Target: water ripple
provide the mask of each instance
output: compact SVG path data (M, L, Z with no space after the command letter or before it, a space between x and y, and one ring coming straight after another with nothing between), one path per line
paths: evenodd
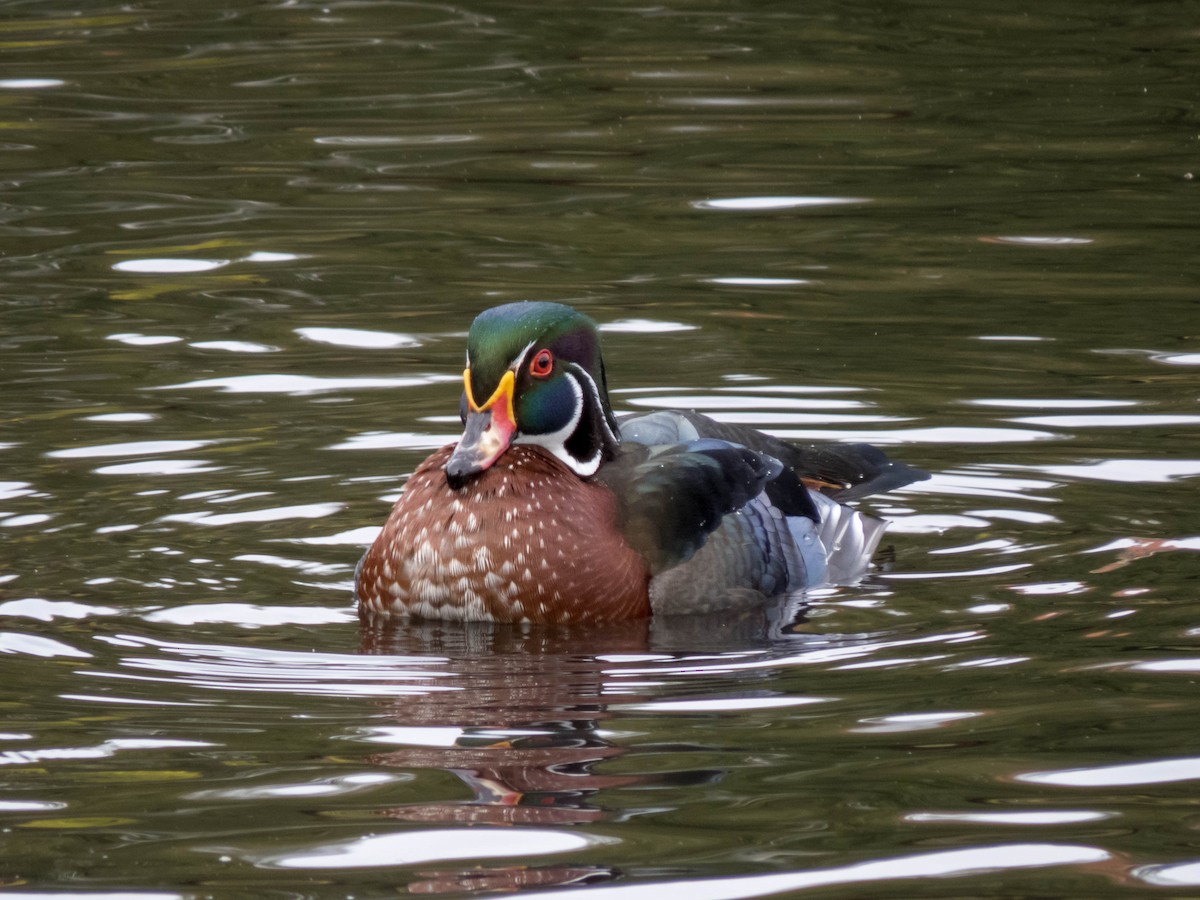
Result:
M184 390L206 388L229 393L282 393L300 396L348 390L391 388L403 388L458 381L457 377L442 375L383 377L324 377L284 374L269 374L265 373L196 380L182 383L156 386L153 390Z
M615 839L547 829L529 828L510 830L474 828L407 831L381 835L370 835L289 851L246 857L249 861L264 867L306 869L384 867L452 860L534 856L582 851L601 844L614 843Z
M1116 787L1171 783L1200 779L1200 757L1181 758L1134 763L1026 773L1015 776L1017 781L1066 787Z
M878 883L889 884L898 880L961 877L1012 870L1035 869L1056 866L1086 866L1109 860L1112 855L1101 849L1084 845L1038 843L1002 844L938 851L886 858L831 868L763 875L739 876L715 879L682 879L668 882L597 887L579 890L541 892L538 896L555 900L567 900L584 896L589 900L654 900L667 893L685 895L691 900L735 900L831 886Z

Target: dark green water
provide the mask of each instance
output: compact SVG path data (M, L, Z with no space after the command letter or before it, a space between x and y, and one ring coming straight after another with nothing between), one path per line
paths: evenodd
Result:
M1195 3L616 3L592 7L382 2L60 3L0 3L0 880L15 895L338 898L542 889L600 898L1193 896L1200 892L1200 615L1196 487L1200 414L1198 12ZM482 307L523 298L573 302L604 324L610 383L620 410L683 405L801 439L870 439L935 476L872 507L892 519L890 565L864 586L822 592L799 633L688 621L561 633L431 627L361 635L348 598L353 566L411 469L455 432L464 329Z

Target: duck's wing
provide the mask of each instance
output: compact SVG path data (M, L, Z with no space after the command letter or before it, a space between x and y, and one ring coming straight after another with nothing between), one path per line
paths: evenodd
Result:
M741 481L741 491L722 493L720 527L710 519L702 530L692 532L684 553L660 554L651 584L651 601L657 613L684 613L725 608L748 592L769 595L808 588L822 583L849 584L862 578L887 524L838 501L867 494L881 485L896 486L927 476L901 464L892 464L880 450L864 445L799 448L752 429L726 425L693 413L661 411L631 416L620 421L623 460L613 472L632 465L645 479L661 447L674 444L677 448L719 446L742 453L743 462L756 457L771 462L763 477ZM657 475L655 504L674 504L670 483L677 475ZM651 532L663 523L653 514L642 519ZM645 556L646 536L628 537ZM684 527L680 519L672 518L674 528Z
M853 500L888 491L929 478L929 473L890 459L881 449L869 444L797 445L781 440L749 427L723 423L698 413L668 410L629 416L619 421L622 439L640 442L666 443L662 439L674 435L675 441L711 438L737 444L779 460L807 486L842 501Z
M764 487L784 470L782 465L772 457L726 441L702 438L680 443L653 446L630 439L623 443L615 459L602 466L595 479L610 488L617 502L619 525L626 542L645 558L653 576L689 560L721 524L725 516L741 508L764 491Z

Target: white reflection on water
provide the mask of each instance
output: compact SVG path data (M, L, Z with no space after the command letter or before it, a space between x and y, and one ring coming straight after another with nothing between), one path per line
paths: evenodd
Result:
M146 274L182 274L204 272L227 266L232 260L224 259L153 258L145 258L122 261L114 264L112 268L118 271Z
M919 822L953 822L1010 825L1050 825L1069 824L1102 820L1112 818L1116 814L1096 811L1078 810L1040 810L1036 811L1009 811L957 813L914 813L903 816L906 821Z
M858 101L852 99L810 95L790 96L759 96L744 94L737 94L730 96L696 95L689 94L682 96L668 96L663 98L663 102L672 105L695 107L787 107L832 108L854 106ZM661 74L657 77L665 77Z
M15 498L36 495L31 484L27 482L15 481L0 481L0 500L10 500Z
M615 709L662 713L696 713L741 711L792 707L806 705L832 702L837 698L823 697L780 696L738 696L736 697L694 698L678 700L668 700L629 704L620 704L609 707Z
M139 274L193 274L211 271L238 262L263 263L293 261L302 258L299 254L265 251L255 251L240 259L212 259L165 257L152 257L124 260L113 264L112 268L117 271ZM128 223L125 227L138 227Z
M53 517L48 514L38 513L10 516L0 519L0 527L7 528L24 527L32 525L44 524ZM1 512L0 516L4 516Z
M117 636L96 635L94 639L119 649L148 651L143 655L123 656L116 671L90 670L83 674L93 678L182 684L221 692L240 691L347 697L385 697L462 690L457 685L440 683L456 674L445 667L449 660L439 657L369 656L331 653L279 651L239 645L192 644L164 641L125 633ZM347 607L344 617L352 619L353 613Z
M0 654L14 654L44 658L62 657L75 658L90 658L92 654L47 637L19 632L0 632Z
M702 200L693 202L692 206L699 209L745 211L758 211L805 208L867 203L871 201L866 198L827 196L747 196L727 198Z
M556 830L533 828L509 829L486 828L408 831L363 837L285 853L245 857L250 861L265 867L310 869L319 868L355 868L392 866L450 860L537 856L583 850L596 844L615 843L615 839Z
M362 772L314 779L313 781L267 784L233 788L221 788L201 790L185 795L185 799L202 801L215 799L246 800L297 797L326 797L344 795L379 785L412 780L414 776L404 773Z
M209 460L186 459L153 459L98 467L94 470L97 474L106 475L168 476L188 474L209 473L223 470L227 467L212 465Z
M244 262L255 262L262 263L294 261L304 258L304 254L299 254L287 252L263 251L253 251L241 260Z
M67 82L56 78L43 78L28 77L24 78L14 78L0 79L0 89L11 90L37 90L65 86Z
M1135 663L1126 667L1130 670L1148 672L1179 673L1193 674L1200 673L1200 658L1176 658L1178 659L1159 660ZM1192 628L1188 633L1192 637L1200 636L1200 632Z
M969 399L961 402L966 405L1007 408L1058 409L1080 409L1137 406L1139 402L1130 400L1080 399Z
M455 747L460 739L468 733L466 729L454 726L376 726L358 729L356 734L340 736L341 739L383 744L391 746L447 748ZM472 734L476 733L478 729L473 729Z
M217 443L213 440L158 440L154 441L124 442L120 443L71 448L46 452L47 457L64 459L149 455L187 451Z
M357 741L399 747L450 748L458 746L461 739L469 737L473 741L507 742L523 737L555 735L555 729L509 727L503 728L472 727L468 730L457 726L407 726L375 726L358 729L355 734L341 735L335 739Z
M665 333L696 330L699 326L670 321L661 321L645 319L625 319L599 325L599 331L609 333Z
M92 898L96 900L189 900L196 895L172 892L154 891L115 891L105 890L99 893L82 890L73 890L68 893L61 891L21 891L18 896L24 900L67 900L68 896L74 900L88 900Z
M220 503L239 502L246 499L264 496L270 496L272 492L262 491L245 491L236 493L231 489L209 489L182 494L177 499L181 501L200 499L206 499L213 503Z
M768 410L772 411L806 409L822 410L831 409L867 409L874 405L863 401L848 399L832 399L808 397L801 399L776 396L762 397L729 394L727 388L723 394L658 395L630 397L624 401L630 405L669 409L674 408L693 410ZM908 421L909 419L886 418L872 419L861 417L865 420L876 421ZM760 417L769 422L778 419L774 416ZM736 414L728 411L723 418ZM840 417L851 419L859 417Z
M1064 582L1051 582L1010 586L1010 589L1018 593L1029 596L1044 596L1065 595L1083 593L1092 589L1081 581L1066 581Z
M234 513L218 514L205 511L171 514L161 517L159 521L168 522L180 522L210 526L222 526L236 524L271 522L292 519L309 519L322 518L335 514L344 508L345 504L341 503L328 502L242 511Z
M347 567L343 564L328 564L305 560L282 557L271 554L244 554L233 557L237 561L253 562L301 572L308 575L327 575L343 573Z
M990 527L994 518L1010 518L1017 521L1044 522L1057 522L1054 516L1041 517L1033 512L1026 514L1017 510L966 510L965 515L954 515L947 512L927 512L910 515L895 509L882 509L883 515L887 517L889 531L898 534L943 534L955 528L966 528L977 529ZM1033 547L1014 546L1008 552L1026 552ZM953 547L946 550L931 551L931 553L954 553L958 548Z
M829 441L862 442L891 445L912 443L961 444L1020 443L1047 440L1062 440L1063 435L1050 432L1025 429L989 427L953 426L933 426L921 428L879 430L809 429L785 429L769 428L770 433L782 438Z
M743 286L794 286L811 284L811 280L796 278L744 277L715 277L704 279L710 283L726 285Z
M1058 517L1040 512L1020 510L994 509L967 510L967 514L990 519L1010 520L1030 524L1049 524L1061 521ZM1032 548L1020 548L1024 550Z
M1105 427L1132 427L1200 424L1200 415L1177 414L1157 415L1115 415L1084 415L1038 416L1014 418L1009 420L1016 423L1068 428Z
M1010 573L1031 567L1033 563L1016 563L958 571L924 571L917 573L883 572L878 573L876 577L890 581L901 581L905 580L918 581L937 579L978 577Z
M229 393L283 393L299 396L346 390L354 390L380 388L399 388L425 386L437 383L458 382L461 378L454 376L432 374L416 377L323 377L283 374L253 374L200 380L182 383L152 387L151 390L178 390L202 388L210 388Z
M158 417L154 414L148 413L124 412L126 413L113 413L97 414L83 417L85 421L89 421L109 423L126 423L151 421Z
M151 346L181 342L184 338L168 335L146 335L138 333L118 333L107 336L109 340L114 340L132 346Z
M949 724L979 717L984 714L977 711L946 711L899 714L876 717L861 718L862 726L849 729L852 733L901 733L916 732L939 728Z
M338 450L416 449L423 450L433 450L458 440L460 434L426 434L407 432L372 432L352 436L346 440L329 446L327 449Z
M291 543L307 544L320 546L329 545L346 545L366 547L372 543L380 530L380 526L365 526L358 528L336 533L331 535L283 538L279 539Z
M980 238L985 242L1038 247L1055 247L1088 245L1093 243L1095 239L1089 238L1066 236L997 236Z
M776 435L785 433L774 425L836 424L840 423L853 424L881 423L911 421L911 418L878 415L836 414L824 412L812 413L781 412L765 408L763 412L737 412L710 410L707 414L718 421L730 424L750 425L769 430ZM658 406L658 402L642 404Z
M242 603L208 603L165 608L149 612L142 617L147 621L172 623L177 625L214 624L231 624L246 628L273 628L284 625L312 625L356 622L356 613L350 607L342 608L265 606Z
M1151 357L1152 361L1173 365L1177 365L1200 366L1200 353L1190 353L1186 354L1158 354Z
M796 394L805 395L819 393L862 393L865 389L853 387L835 386L778 385L754 385L755 394L773 395L784 394ZM714 388L715 391L721 393L740 392L744 391L745 387L735 387L723 386ZM753 380L759 376L731 376L726 376L727 380ZM678 390L670 388L644 389L661 391Z
M932 555L952 555L962 553L973 553L986 550L1009 551L1020 549L1013 540L996 538L988 540L974 542L966 545L942 547L928 551Z
M1012 657L986 657L960 661L948 664L943 667L943 671L952 671L960 669L991 668L1014 665L1030 662L1033 657L1025 656L1014 656Z
M1182 863L1141 867L1133 870L1132 874L1150 884L1164 886L1200 886L1200 862Z
M717 656L695 655L667 658L662 665L633 666L603 670L606 676L623 679L645 676L690 675L709 675L788 666L823 665L857 659L884 651L930 644L946 644L972 642L984 638L983 633L976 630L935 634L912 638L882 639L857 639L852 643L840 643L834 638L806 642L803 652L784 655L774 655L765 651L754 650Z
M1007 465L997 466L1002 469L1033 471L1066 478L1129 483L1166 483L1182 478L1200 476L1200 459L1169 459L1122 458L1068 465L1023 466Z
M1187 538L1155 540L1153 550L1200 550L1200 536ZM1121 538L1085 552L1094 553L1133 548L1145 549L1146 542L1140 539L1126 538Z
M1017 781L1068 787L1112 787L1170 783L1200 779L1200 757L1186 757L1137 763L1025 773L1015 776Z
M422 343L414 337L407 334L348 328L318 327L303 327L294 330L302 337L314 342L359 349L387 349L419 347Z
M96 745L83 747L42 748L26 750L0 752L0 765L26 765L51 760L86 759L98 759L111 757L120 751L131 750L189 748L197 748L218 746L210 742L172 739L142 738L115 738Z
M67 804L59 801L38 801L34 800L12 801L0 800L0 812L36 812L56 810L66 808Z
M279 352L280 348L275 346L243 341L223 340L193 342L188 345L196 349L213 350L238 353L262 353Z
M985 476L956 472L936 473L926 481L910 486L909 490L925 494L944 494L1022 500L1033 500L1041 502L1057 502L1055 498L1042 496L1035 492L1048 490L1057 486L1055 482L1042 479L1006 477L990 474Z
M457 144L479 140L479 135L463 134L435 134L433 135L342 135L320 136L313 139L315 144L351 147Z
M32 597L8 601L0 604L0 615L29 618L49 622L57 618L80 619L96 616L120 615L122 610L112 607L90 605L67 601L52 601Z
M1095 864L1110 859L1112 855L1101 849L1084 845L1035 843L995 845L901 856L838 867L775 874L607 886L590 888L539 892L537 897L549 900L609 900L658 900L665 896L683 896L691 900L733 900L835 885L874 882L889 883L899 879L936 878L1055 866Z

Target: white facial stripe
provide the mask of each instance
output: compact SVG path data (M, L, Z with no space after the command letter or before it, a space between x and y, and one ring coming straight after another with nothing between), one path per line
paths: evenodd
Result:
M574 412L570 420L561 428L551 433L531 435L520 434L512 443L537 445L543 447L577 474L583 477L591 476L598 470L602 461L602 451L598 449L594 456L587 460L577 460L565 449L565 443L571 436L579 425L583 412L583 388L575 373L583 371L572 364L565 373L566 377L574 392L576 401Z
M597 385L588 372L576 364L571 363L569 368L571 373L585 379L597 409L601 411L601 420L605 430L612 441L619 442L619 438L613 431L609 424L608 417L603 414L604 405Z
M529 352L538 341L534 340L527 344L523 350L518 355L510 368L516 375L520 370L524 362L525 358Z

